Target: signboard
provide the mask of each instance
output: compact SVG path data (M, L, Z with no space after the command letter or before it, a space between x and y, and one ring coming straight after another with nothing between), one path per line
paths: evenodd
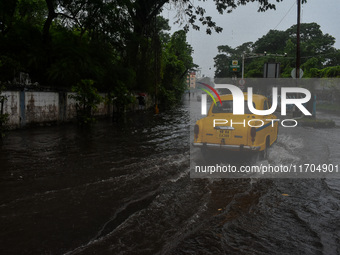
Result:
M233 72L239 72L241 67L239 64L238 60L232 60L229 67L229 70Z
M296 68L294 68L291 73L292 78L294 78L295 80L296 76ZM303 78L302 77L304 73L302 69L300 67L299 78Z
M264 66L264 78L279 78L280 76L280 63L265 63Z
M239 87L242 91L244 89L245 81L244 79L240 79L239 82Z

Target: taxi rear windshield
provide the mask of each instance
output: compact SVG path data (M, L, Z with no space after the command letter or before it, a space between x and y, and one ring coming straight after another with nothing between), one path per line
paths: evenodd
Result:
M231 100L227 100L229 101L222 101L222 105L218 102L213 106L212 113L233 113L233 101ZM247 101L244 101L244 110L245 114L251 114L251 113L248 107ZM256 110L255 104L253 101L253 105Z

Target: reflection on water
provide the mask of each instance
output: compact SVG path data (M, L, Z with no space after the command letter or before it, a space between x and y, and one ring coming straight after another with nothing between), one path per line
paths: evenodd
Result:
M335 179L190 179L189 172L189 108L186 101L180 108L155 116L151 114L138 114L128 116L124 123L117 124L101 121L91 129L80 129L73 125L29 129L12 132L0 148L0 207L1 223L0 254L274 254L336 254L340 254L339 241L340 237L339 180ZM306 143L306 137L283 132L269 161L274 162L301 160L308 157L308 153L297 154L301 142ZM338 131L334 130L318 131L319 146L328 146L331 150L327 156L332 161L339 156ZM336 144L330 145L324 138L333 135ZM301 133L311 132L300 127Z

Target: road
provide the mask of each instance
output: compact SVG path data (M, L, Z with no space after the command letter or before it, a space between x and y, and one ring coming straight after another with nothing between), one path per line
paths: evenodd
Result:
M149 113L131 115L118 125L103 121L99 122L91 129L81 129L72 124L52 127L21 130L11 132L0 148L0 254L229 254L340 254L340 179L310 178L268 179L254 178L232 179L190 179L190 122L189 105L186 100L182 106L169 112L156 115ZM293 130L280 128L278 141L270 150L268 163L275 164L303 163L317 161L340 165L340 128L318 129L298 127Z

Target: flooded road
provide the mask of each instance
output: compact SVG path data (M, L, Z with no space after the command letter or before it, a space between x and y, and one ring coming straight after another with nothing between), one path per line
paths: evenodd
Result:
M172 111L155 116L151 114L135 114L119 125L101 121L91 129L84 130L72 125L22 130L11 132L0 148L0 254L247 254L340 254L340 179L190 179L189 105L185 101L182 106ZM308 162L317 158L327 163L340 164L340 128L318 129L297 127L293 133L291 129L280 129L278 142L271 148L268 161L274 164Z

